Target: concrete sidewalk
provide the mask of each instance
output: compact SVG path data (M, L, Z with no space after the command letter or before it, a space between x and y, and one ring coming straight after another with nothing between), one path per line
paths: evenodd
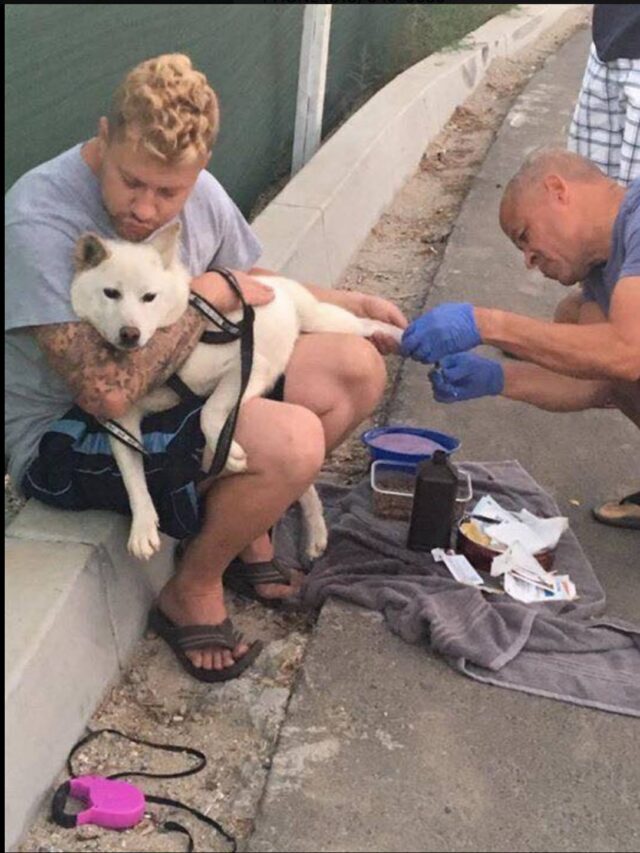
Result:
M420 647L407 645L389 633L378 614L330 602L324 609L306 656L302 677L291 701L249 850L258 851L638 850L640 846L640 733L639 721L472 682ZM407 364L390 411L390 421L424 425L460 436L464 444L456 460L516 459L557 499L607 591L609 614L637 621L640 610L639 537L635 532L609 529L590 520L589 505L638 488L640 469L638 432L618 412L598 411L564 415L544 413L524 405L490 399L453 406L432 404L425 367ZM445 301L470 301L548 317L562 294L561 288L524 269L522 259L497 228L497 210L501 189L531 148L549 142L563 143L587 55L589 33L582 31L568 41L527 86L509 114L465 202L426 306Z

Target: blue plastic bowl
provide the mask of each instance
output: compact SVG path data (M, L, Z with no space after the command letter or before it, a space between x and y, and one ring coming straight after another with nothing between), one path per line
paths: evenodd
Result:
M455 452L461 446L461 441L456 437L432 430L410 427L380 427L368 430L362 434L361 439L367 447L373 462L381 460L400 464L417 466L418 463L433 456L431 452L413 453L402 452L387 448L376 447L371 443L382 435L409 434L427 438L436 443L448 454Z

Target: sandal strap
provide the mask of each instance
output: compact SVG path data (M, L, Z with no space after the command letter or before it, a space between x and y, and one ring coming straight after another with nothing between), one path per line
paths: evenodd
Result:
M621 505L636 505L636 506L640 505L640 491L628 495L621 499L620 502Z
M234 573L241 577L247 582L253 585L273 583L286 584L290 583L290 576L288 572L278 564L276 559L268 561L252 563L246 563L242 561L236 560L232 562Z
M186 549L194 537L195 536L191 535L183 539L179 540L176 544L174 551L174 558L177 564L182 558Z
M228 617L218 625L193 625L173 628L171 632L173 645L183 651L214 647L226 648L232 650L241 642L242 636L239 631L234 629L231 621Z

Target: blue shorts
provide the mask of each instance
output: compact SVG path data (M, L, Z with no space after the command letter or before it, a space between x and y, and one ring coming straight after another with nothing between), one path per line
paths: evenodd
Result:
M128 496L118 466L112 453L108 434L96 419L75 405L59 420L53 423L40 441L38 455L28 468L23 479L22 488L26 497L32 497L57 508L73 510L106 509L130 516ZM200 427L200 413L205 400L196 403L183 403L169 410L145 416L141 425L143 443L148 454L143 460L148 489L159 517L160 530L173 538L182 539L199 532L202 522L202 503L196 485L208 475L200 469L205 439ZM283 400L284 376L267 397Z

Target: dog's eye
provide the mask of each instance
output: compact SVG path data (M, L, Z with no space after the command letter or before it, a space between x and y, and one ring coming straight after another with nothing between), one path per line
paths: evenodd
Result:
M142 300L144 302L151 302L155 299L157 294L153 293L147 293L143 295Z
M121 296L120 292L116 289L110 288L105 288L103 291L105 296L110 299L119 299Z

